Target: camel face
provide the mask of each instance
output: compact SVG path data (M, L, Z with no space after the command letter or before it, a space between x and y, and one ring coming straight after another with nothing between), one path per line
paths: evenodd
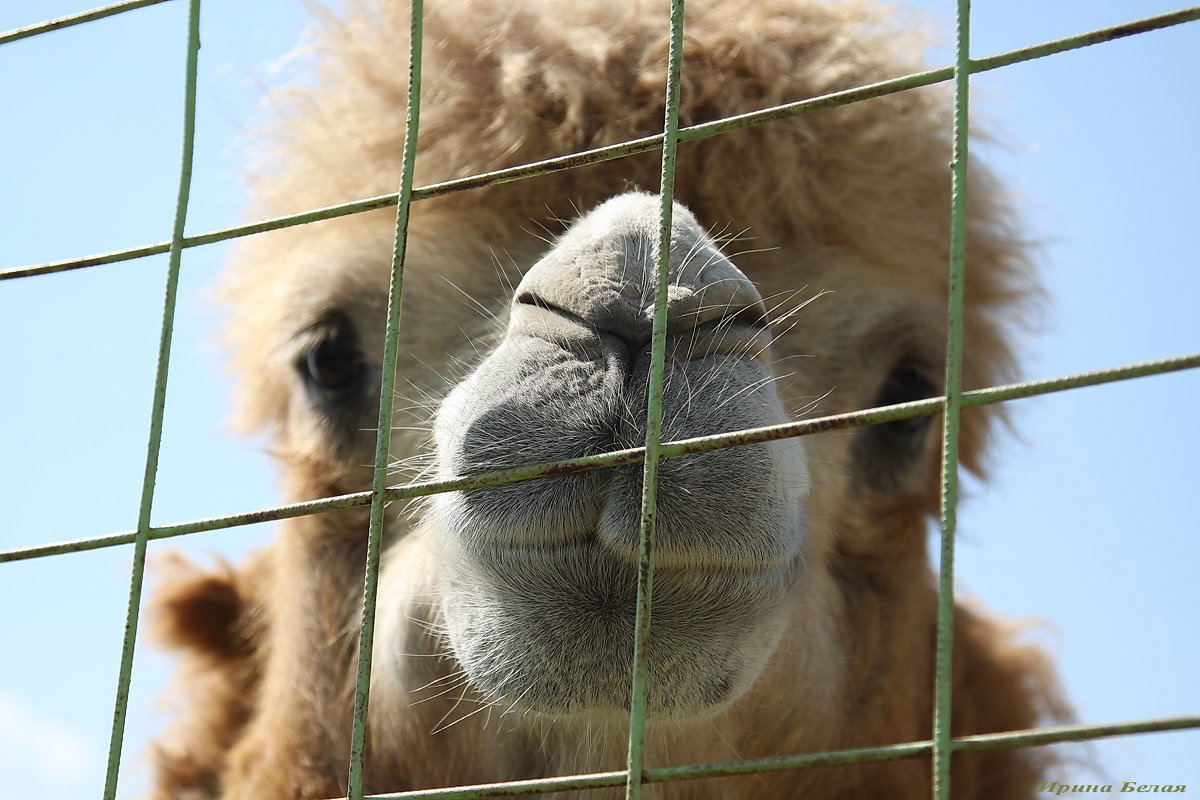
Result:
M666 459L660 465L654 600L649 653L647 764L699 763L922 740L931 719L936 598L926 552L926 525L938 505L937 418L924 418ZM948 106L937 92L906 92L681 145L669 259L663 437L666 442L940 395L946 339L949 177ZM433 496L386 510L364 775L370 793L621 768L626 748L642 474L640 463ZM416 202L411 205L392 429L392 482L462 476L643 445L658 233L657 154L650 153ZM276 542L236 570L179 578L160 593L160 632L185 651L189 710L159 748L159 796L320 798L344 795L368 522L360 508L288 520ZM360 491L370 487L395 216L378 210L264 235L244 243L224 281L243 425L268 432L292 501ZM443 0L427 17L417 185L651 134L661 128L665 16L589 2ZM689 2L681 114L684 125L875 82L915 69L912 41L880 8L793 0ZM290 117L255 207L263 217L393 191L398 186L407 9L382 0L328 31L321 80ZM1005 319L1024 299L1030 272L1013 214L986 170L974 168L969 209L964 378L968 388L1003 382L1013 371ZM961 607L955 620L955 733L1024 729L1054 704L1045 662L985 616ZM928 797L925 761L663 786L661 797ZM1031 797L1044 762L1028 752L956 755L956 797ZM979 469L993 411L963 415L962 459ZM212 593L223 596L221 620L212 619Z
M844 644L830 635L828 554L841 549L877 553L912 547L936 486L934 427L924 418L842 434L748 446L662 461L658 494L656 589L650 654L649 710L652 722L710 721L747 693L756 705L781 669L789 671L810 709L821 709L844 683L828 666L846 658ZM416 666L404 653L442 653L466 676L473 704L529 713L536 719L584 719L619 730L628 707L635 605L642 473L637 464L435 496L408 517L398 517L383 568L376 684L385 705L407 692L422 700L450 674ZM502 278L491 265L480 270L495 285L469 301L449 295L434 303L419 295L431 268L417 256L407 266L414 313L430 308L460 327L452 360L469 365L422 410L432 418L427 473L442 479L641 446L644 442L659 212L657 196L628 192L601 202L525 262L519 279ZM769 293L770 304L686 208L676 202L673 219L663 420L665 441L779 424L819 409L847 410L935 395L942 336L941 309L893 283L889 275L838 249L789 247L744 256ZM436 354L417 352L423 325L403 336L402 376L442 363L432 372L443 379L449 369ZM476 335L483 302L493 320L489 336ZM489 242L477 242L474 263L488 264ZM414 642L413 620L436 635ZM881 509L898 515L900 524L880 525ZM458 293L472 278L441 284Z

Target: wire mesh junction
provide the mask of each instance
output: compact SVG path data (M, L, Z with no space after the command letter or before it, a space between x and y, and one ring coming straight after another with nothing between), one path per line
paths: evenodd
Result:
M1080 725L952 738L949 731L954 537L957 496L957 443L959 414L965 408L1200 366L1200 353L1116 367L1082 374L963 392L960 381L969 75L1102 42L1200 19L1198 6L978 59L969 58L969 0L958 0L955 65L685 128L678 125L679 67L683 37L683 1L671 0L671 37L663 134L418 188L412 186L420 96L421 1L413 2L410 83L401 188L395 193L185 237L196 114L200 0L189 0L182 158L176 211L170 241L84 258L0 270L0 279L26 277L169 253L169 261L143 486L136 531L0 552L0 563L126 544L135 549L104 796L115 797L148 541L356 506L371 506L348 797L362 798L362 771L375 603L384 505L389 501L644 461L642 540L628 769L606 773L382 795L374 797L466 798L516 796L574 789L626 786L627 799L639 798L642 784L922 757L933 760L933 797L944 800L950 797L949 766L951 753L1012 748L1147 732L1200 727L1200 714L1103 725ZM642 765L642 734L645 722L645 642L651 604L657 463L663 458L934 414L944 414L939 611L934 724L931 739L886 746L715 764L649 769ZM955 86L953 185L948 349L946 359L946 396L728 434L664 443L660 441L668 250L676 144L948 80ZM471 188L507 182L652 150L663 151L657 300L652 349L649 414L645 447L451 480L421 482L389 488L386 481L409 203ZM397 214L377 442L372 490L232 515L163 526L150 526L161 437L181 252L185 248L395 205ZM130 0L1 34L2 44L166 1Z

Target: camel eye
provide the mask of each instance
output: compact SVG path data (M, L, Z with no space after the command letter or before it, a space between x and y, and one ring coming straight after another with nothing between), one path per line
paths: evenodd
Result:
M327 316L311 330L311 342L298 361L297 367L309 389L324 394L343 395L357 392L363 387L367 373L367 368L357 335L351 322L342 313L334 313Z
M859 431L854 448L858 471L870 488L882 492L900 491L906 484L906 476L912 471L915 460L925 449L928 439L926 434L931 424L932 416L922 416L903 420L869 426ZM912 361L904 360L897 363L881 385L872 403L875 406L892 405L936 396L939 392L925 370Z
M875 406L892 405L937 396L937 391L929 380L913 365L902 363L891 372L881 388L875 401ZM927 415L884 424L878 427L891 430L891 436L904 436L924 430L929 424L931 418Z

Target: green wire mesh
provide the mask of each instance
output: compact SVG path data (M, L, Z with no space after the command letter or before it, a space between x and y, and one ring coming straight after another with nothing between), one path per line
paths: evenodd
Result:
M934 797L949 798L951 757L953 750L951 725L954 594L954 544L957 522L959 453L959 435L961 426L964 293L966 262L966 237L969 132L970 26L970 0L958 0L956 16L952 157L951 234L949 273L947 345L945 360L945 399L942 445L941 484L939 517L940 537L932 760L932 781Z
M103 798L114 798L119 770L148 541L352 507L370 506L366 574L348 783L350 800L362 798L362 773L376 595L385 503L396 500L643 461L642 540L627 769L612 772L372 796L395 798L467 798L520 796L561 790L625 786L628 800L638 800L642 784L925 757L933 760L932 797L945 800L951 796L949 765L951 753L1025 747L1139 733L1200 727L1200 714L1104 725L1078 725L954 738L950 735L954 541L958 495L958 432L961 409L1200 366L1200 353L1121 366L1086 373L965 392L961 390L962 330L969 89L970 75L1081 47L1200 19L1200 6L1138 20L984 58L969 58L970 0L958 0L954 65L682 129L678 122L679 72L683 39L683 0L671 0L671 32L663 134L424 187L412 187L419 105L422 3L413 2L410 83L401 188L395 193L192 236L184 236L194 142L201 0L189 0L182 158L175 218L170 241L84 258L0 270L0 280L66 271L168 252L169 260L144 477L136 531L0 552L0 563L133 543L132 576ZM652 592L656 475L661 458L934 414L944 414L938 626L934 720L930 740L867 748L713 764L645 769L642 759L646 680L644 644L648 635ZM945 397L676 442L661 442L661 425L667 271L676 145L684 142L947 80L954 81L954 136L951 250ZM456 479L386 486L409 205L422 199L660 149L663 154L658 296L654 325L646 447ZM181 254L185 248L395 205L397 217L374 472L371 491L164 526L151 526ZM132 0L0 34L0 45L164 1Z
M135 541L130 591L118 678L117 693L103 798L109 800L115 797L123 743L134 652L142 594L148 537L161 444L170 353L179 280L183 235L190 193L195 134L197 74L199 48L200 0L190 0L188 14L183 140L179 184L169 256L162 321L154 385L149 438Z

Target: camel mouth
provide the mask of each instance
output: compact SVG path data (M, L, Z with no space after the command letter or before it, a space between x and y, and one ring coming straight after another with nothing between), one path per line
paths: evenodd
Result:
M482 695L499 703L557 717L628 711L637 598L637 566L611 554L595 540L543 548L490 548L485 559L477 552L457 557L442 589L444 629L451 651ZM764 668L782 632L780 610L801 569L799 559L789 567L742 570L723 568L656 568L652 608L653 621L647 653L648 681L647 704L652 719L677 720L710 718L746 691Z
M450 649L483 695L555 715L627 709L639 568L643 466L635 464L437 495L427 518L445 550L442 605ZM649 390L649 343L655 294L658 198L630 193L611 199L576 221L516 286L507 332L440 404L433 424L439 475L446 478L639 446L645 441ZM769 442L662 460L657 478L655 599L648 657L650 713L670 720L710 716L748 688L772 654L804 545L808 466L800 442ZM667 309L668 352L663 374L662 435L667 441L786 422L771 367L766 307L755 285L720 251L691 214L677 204L672 224Z
M548 572L584 557L636 570L641 559L641 464L537 481L537 486L523 490L518 483L442 495L433 502L429 519L454 554L455 562L464 558L502 570ZM746 494L747 503L727 502L725 508L706 507L703 498L697 500L691 465L663 463L657 495L655 569L685 575L739 576L749 580L791 573L802 554L806 531L803 496L782 491ZM753 461L778 465L784 460L752 453ZM707 474L728 476L734 472L705 468ZM761 446L769 455L772 445Z
M550 569L552 565L571 562L584 557L611 561L624 567L637 567L640 562L639 553L610 545L606 537L589 530L575 538L543 544L461 542L459 555L501 569ZM657 547L653 559L655 574L695 578L709 576L715 579L775 581L780 575L790 575L801 561L800 555L789 551L773 557L765 556L753 561L743 558L719 558L709 553L677 550L666 552ZM635 531L629 540L636 541L640 533Z

